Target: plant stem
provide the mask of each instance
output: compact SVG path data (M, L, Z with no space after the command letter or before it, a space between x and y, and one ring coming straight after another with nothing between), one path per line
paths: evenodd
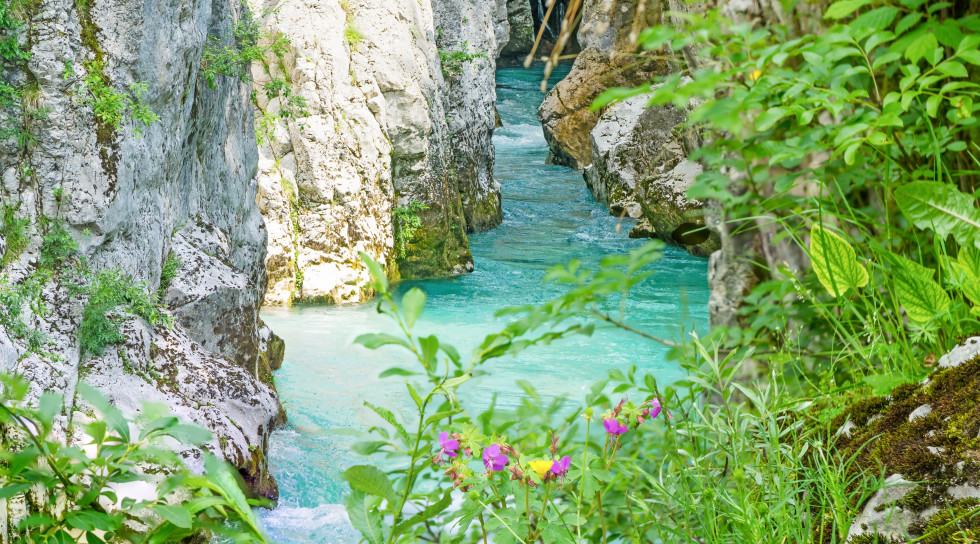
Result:
M607 540L606 532L607 532L601 500L601 492L597 491L596 494L598 509L600 519L602 528L602 540L603 544L606 544Z
M577 534L579 542L582 542L581 529L581 502L587 459L587 455L590 437L590 432L591 418L587 419L586 440L583 450L582 473L578 489L578 494L576 498L576 522Z

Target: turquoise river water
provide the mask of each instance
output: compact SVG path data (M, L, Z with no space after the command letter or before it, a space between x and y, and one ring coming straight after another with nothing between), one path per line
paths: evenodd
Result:
M469 237L476 271L459 278L402 283L400 290L418 286L429 296L426 311L415 328L424 334L437 333L467 354L487 334L501 329L507 321L493 316L499 308L546 301L562 291L541 281L546 268L575 258L594 266L605 255L625 252L643 243L626 237L632 223L621 224L592 199L579 172L545 164L547 149L535 112L541 101L539 70L499 69L497 103L504 126L493 135L496 152L495 177L502 185L504 221L498 228ZM357 306L308 306L263 310L263 318L286 342L285 363L274 376L290 423L273 434L268 457L282 494L277 508L260 513L271 539L282 544L341 544L357 542L357 533L348 525L342 504L346 486L337 476L347 466L365 462L350 451L351 429L364 429L381 421L361 404L365 400L407 413L410 402L399 378L377 379L378 373L403 357L394 348L371 351L351 343L358 334L392 329L371 303ZM605 376L606 370L634 365L653 372L663 384L681 378L680 368L665 358L665 348L624 334L604 330L591 338L581 337L522 352L519 356L497 360L486 368L491 374L469 389L464 401L484 406L495 393L501 406L516 406L522 394L514 381L529 379L543 396L583 397L588 385ZM683 329L706 329L708 291L705 261L673 247L655 265L658 273L634 289L626 320L651 334L677 339Z

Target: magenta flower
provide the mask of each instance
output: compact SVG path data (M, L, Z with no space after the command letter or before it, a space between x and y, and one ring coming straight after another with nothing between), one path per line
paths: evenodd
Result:
M627 432L628 428L624 424L620 423L617 419L613 418L604 419L604 426L607 433L614 436L617 436Z
M436 458L437 463L442 461L442 456L444 455L450 458L454 458L459 457L455 450L458 450L460 446L458 440L449 437L449 432L444 431L439 434L440 451Z
M494 445L488 446L483 452L483 462L488 471L492 472L496 471L500 471L510 462L507 456L501 453L501 447L495 443Z
M650 418L657 418L662 410L668 419L673 420L673 418L669 411L662 407L660 399L655 398L649 401L651 406L650 411Z
M549 471L558 478L562 478L568 473L571 461L569 456L563 456L560 460L554 461Z

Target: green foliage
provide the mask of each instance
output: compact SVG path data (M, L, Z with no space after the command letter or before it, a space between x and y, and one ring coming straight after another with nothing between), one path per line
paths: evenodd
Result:
M438 50L443 76L448 78L460 75L465 64L473 62L478 59L482 59L487 58L486 53L482 51L470 52L470 48L468 42L464 41L458 49L446 50L440 49Z
M30 106L31 99L35 93L34 85L26 88L16 85L14 77L17 71L24 69L31 56L22 15L25 5L24 0L7 0L0 5L0 63L6 68L0 80L0 140L4 141L13 138L21 148L31 141L29 127L31 121L43 117L45 110Z
M19 257L22 251L26 248L29 241L27 228L30 224L29 218L16 218L17 206L9 205L2 205L2 217L0 217L0 232L5 240L6 246L4 253L0 258L0 271Z
M487 336L465 366L459 352L435 336L420 336L412 330L427 300L419 288L408 290L398 302L390 292L381 266L364 256L373 277L372 287L380 293L379 311L395 320L402 334L364 334L355 341L371 350L392 346L412 353L416 368L396 366L383 371L380 377L402 377L419 413L412 417L365 403L382 421L355 450L375 457L386 470L358 464L343 475L352 490L346 505L353 525L368 543L433 541L554 542L845 542L847 522L881 482L880 476L860 468L853 456L834 453L832 435L823 423L834 413L808 399L794 399L783 377L774 373L766 387L745 386L736 379L747 358L704 347L697 337L676 352L690 378L661 390L655 375L639 373L635 368L609 371L609 380L593 384L581 405L562 398L544 403L529 382L518 382L525 393L514 411L494 408L472 415L461 402L490 368L486 362L578 334L600 334L605 327L627 330L639 340L673 344L630 326L623 318L631 288L651 275L649 265L661 257L662 243L653 242L626 255L610 256L595 271L575 262L551 269L546 277L567 287L562 295L546 303L501 312L514 318L502 332ZM502 445L510 463L502 473L487 473L480 453L493 444ZM666 410L660 419L643 404L615 400L625 396L658 399ZM630 429L617 439L604 432L600 420L615 418ZM441 451L440 430L459 442L456 458L446 458ZM570 469L562 478L547 474L554 460L568 456ZM459 508L447 509L454 487L463 491ZM411 504L412 517L403 515Z
M803 357L803 379L822 380L823 385L862 384L865 377L892 373L912 379L924 374L922 361L950 349L957 338L980 331L972 288L957 278L955 261L980 241L973 179L978 167L977 72L980 61L980 15L916 0L873 2L847 0L833 3L826 12L827 32L798 35L794 27L772 26L762 28L726 20L716 9L686 20L680 27L660 26L642 31L638 40L645 49L700 50L697 64L637 88L612 90L598 98L595 108L630 95L649 93L651 103L691 107L690 123L709 143L696 154L706 168L689 195L720 201L730 230L749 235L759 228L776 233L770 243L794 247L810 255L812 270L797 270L766 262L765 250L744 257L755 262L761 280L740 314L744 328L727 330L729 347L758 348L775 369ZM746 180L735 183L722 171L739 172ZM926 271L916 275L906 263L912 262Z
M169 253L162 267L161 273L160 284L158 291L158 298L162 298L172 281L176 276L182 263L182 261L172 253Z
M109 269L96 273L88 273L85 291L88 297L78 331L78 338L82 354L102 355L107 346L125 341L125 336L120 332L121 318L111 315L118 309L144 318L153 326L163 323L169 327L173 319L164 312L157 300L156 293L152 292L145 283L134 281L131 277L113 269Z
M353 20L349 19L344 29L344 41L352 51L357 51L359 43L364 39L364 35Z
M83 80L84 90L80 91L83 103L90 106L98 121L117 131L123 124L132 123L132 130L137 136L141 135L144 129L160 119L143 101L143 95L148 88L147 83L130 83L128 94L118 91L112 87L108 78L104 73L105 65L103 61L93 60L84 64L87 72Z
M52 392L43 393L36 409L26 408L23 401L29 386L17 378L1 375L2 391L0 398L0 423L6 428L5 445L0 450L0 498L27 498L38 509L22 519L10 519L17 543L66 542L120 542L151 543L174 542L208 531L234 537L237 542L265 542L254 513L238 486L230 466L205 452L206 475L192 474L166 446L164 437L189 445L199 445L212 438L206 430L180 422L165 406L145 404L140 421L132 422L92 387L79 383L78 394L99 413L91 421L70 423L69 435L78 437L75 445L64 444L55 424L63 409L63 396ZM144 482L153 489L152 498L139 499L121 496L119 485L132 482ZM130 432L134 423L139 433Z
M200 75L211 89L216 88L218 79L222 77L234 78L246 83L251 81L251 64L261 63L270 79L262 88L268 100L280 98L280 111L275 114L262 114L256 118L256 136L260 144L265 143L280 119L296 119L307 115L305 99L293 93L283 61L291 46L288 37L281 33L271 33L264 30L245 5L243 18L233 24L230 39L225 39L214 36L210 37L202 54ZM274 75L271 65L277 65L285 76ZM253 93L253 104L258 105L258 98Z
M394 208L392 214L394 226L395 246L398 256L403 257L407 254L408 245L415 237L422 227L421 218L418 213L429 208L422 203L413 201L408 206L398 206Z

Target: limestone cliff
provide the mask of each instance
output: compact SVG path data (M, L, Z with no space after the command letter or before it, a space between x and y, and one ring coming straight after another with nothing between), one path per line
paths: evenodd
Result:
M259 380L262 327L257 314L267 280L263 264L266 234L255 200L256 151L249 87L234 78L219 77L212 89L201 76L202 55L210 40L233 46L232 27L245 16L237 0L189 0L181 3L44 0L30 3L17 13L29 30L20 39L32 54L22 65L5 65L4 80L23 90L25 116L18 137L3 141L0 156L3 176L0 197L5 210L2 236L4 278L0 283L0 371L20 374L30 381L35 396L45 390L64 393L63 422L69 424L76 408L75 391L80 378L93 383L129 415L139 410L143 401L164 402L185 418L208 427L216 436L211 447L239 466L247 481L260 493L274 498L277 490L264 465L263 446L281 411L274 387ZM160 290L174 325L147 321L148 309L137 302L150 304ZM124 105L144 105L158 118L136 134L141 125Z
M538 111L538 118L543 127L545 138L549 146L549 162L582 170L592 162L591 144L589 134L598 121L600 113L589 109L595 98L603 91L612 87L634 86L650 80L654 74L667 72L666 63L639 56L631 33L661 22L662 15L660 3L643 0L585 0L582 5L581 20L577 35L582 51L576 58L569 74L549 91Z
M260 147L259 204L270 228L267 303L284 305L294 301L352 302L369 299L368 273L356 254L361 250L385 265L391 276L417 277L465 273L473 268L466 233L493 227L501 221L499 186L493 181L494 75L496 55L510 32L504 2L433 0L319 0L303 3L268 0L257 8L269 14L263 22L268 32L285 34L291 40L291 51L283 63L268 63L254 69L257 90L274 77L284 77L307 105L305 114L295 119L276 119L281 103L259 100L261 119L270 119L269 140Z
M697 132L684 126L687 112L671 105L648 107L648 96L641 95L610 105L603 113L590 135L592 164L585 169L584 176L587 184L596 200L606 205L612 214L641 219L630 233L630 237L655 237L686 249L693 254L706 257L720 247L718 231L706 227L703 215L704 203L687 197L687 191L702 171L701 165L687 157L700 144Z

